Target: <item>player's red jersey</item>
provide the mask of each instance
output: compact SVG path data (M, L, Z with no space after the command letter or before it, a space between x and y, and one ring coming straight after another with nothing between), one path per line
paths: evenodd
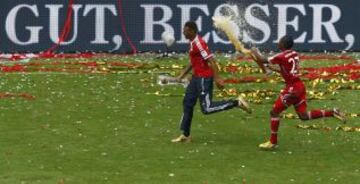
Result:
M192 66L193 74L194 75L198 77L201 77L208 78L213 76L213 72L207 61L211 58L213 57L213 55L210 51L207 44L203 39L201 36L198 35L191 41L190 45L190 49L189 54Z
M290 85L295 83L301 81L298 75L299 75L299 57L297 52L292 50L286 50L268 59L270 64L278 64L280 67L280 72L285 81L287 85Z
M280 113L289 106L294 104L296 111L301 113L305 112L307 107L306 98L306 89L303 83L299 77L299 57L296 51L290 50L286 50L268 59L270 64L278 64L280 67L280 72L286 83L286 87L282 91L279 98L278 98L273 107L273 112Z

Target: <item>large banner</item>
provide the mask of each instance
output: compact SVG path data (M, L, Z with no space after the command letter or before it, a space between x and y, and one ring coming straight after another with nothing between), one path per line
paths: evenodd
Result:
M323 0L313 0L299 1L295 0L279 1L259 1L251 0L245 1L209 0L75 0L3 0L1 4L0 19L0 52L41 52L55 46L57 52L81 52L88 51L125 53L135 51L157 51L166 49L160 35L165 31L175 34L176 42L170 49L174 51L187 51L188 47L187 41L182 34L182 28L185 22L190 20L196 21L200 29L200 33L208 42L212 50L228 51L233 49L221 33L217 32L212 25L212 16L223 15L232 15L239 26L235 28L241 40L248 46L255 45L263 49L276 50L276 43L280 37L286 34L291 34L296 40L296 49L303 51L321 51L360 50L360 25L358 20L360 16L360 1L356 0L337 1Z

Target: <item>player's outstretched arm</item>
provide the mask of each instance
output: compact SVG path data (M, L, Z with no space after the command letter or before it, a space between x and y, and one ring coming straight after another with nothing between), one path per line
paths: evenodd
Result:
M266 68L264 64L267 63L268 63L267 58L262 55L257 48L253 47L251 50L251 55L254 60L262 70L265 74L267 72Z
M209 63L211 68L212 68L214 76L214 80L216 85L219 89L223 89L225 85L224 81L223 81L219 75L219 71L217 63L215 59L214 58L210 58L208 61Z
M187 65L185 69L184 68L178 77L176 77L177 82L178 81L181 81L185 76L186 75L191 71L192 67L192 65L190 64L188 65Z

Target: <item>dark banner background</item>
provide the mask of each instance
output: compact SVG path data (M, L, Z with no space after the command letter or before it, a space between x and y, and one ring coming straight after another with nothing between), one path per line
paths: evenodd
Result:
M163 43L158 43L164 30L163 26L154 25L152 32L150 27L146 27L146 20L158 21L166 17L170 20L165 22L173 28L177 43L170 49L176 51L187 51L188 43L180 42L182 31L181 21L185 21L186 16L180 7L189 6L194 6L189 16L190 20L196 20L201 16L202 22L200 35L205 35L210 32L214 31L211 18L214 14L216 8L229 1L217 0L194 0L190 1L180 0L74 0L74 6L78 6L78 29L76 38L71 44L59 46L55 51L59 52L92 51L100 52L104 51L108 52L112 50L117 53L125 53L133 51L130 40L138 51L157 51L166 49ZM270 37L263 43L254 45L271 50L276 49L275 41L278 37L278 28L279 10L276 6L285 4L304 6L305 14L294 8L288 9L286 18L288 22L298 16L298 31L291 26L286 27L287 32L297 38L304 32L308 32L304 42L296 44L296 49L304 51L337 51L346 49L360 51L360 25L358 20L360 16L360 1L355 0L339 1L311 0L305 1L289 0L287 1L231 1L237 5L242 22L239 30L246 31L255 41L264 38L264 33L258 29L253 27L243 19L246 8L255 4L261 5L269 10L268 15L262 10L258 8L253 9L253 16L265 22L270 28ZM50 38L50 14L48 6L54 6L64 5L59 10L59 35L62 31L66 20L69 0L5 0L1 2L0 17L0 52L37 52L47 50L55 44ZM341 40L331 40L326 28L321 28L323 42L312 42L314 25L321 23L314 22L316 18L313 6L323 6L334 6L340 10L340 19L333 24L337 33L331 37L337 37ZM208 41L212 50L228 51L233 49L230 44L214 43L214 38L212 33ZM95 5L111 7L104 10L104 24L95 23L100 19L95 10L90 7ZM329 21L334 15L330 8L323 8L321 21ZM41 27L39 34L30 35L29 27ZM32 42L27 44L14 43L14 34L20 42L27 42L31 37L35 38ZM18 11L15 17L11 17L11 13L18 6L27 6ZM67 40L71 39L74 34L74 21L72 21L72 27ZM145 40L146 35L153 37L156 43L151 43ZM102 37L104 35L101 43L93 43L96 36ZM30 6L35 7L36 13L28 8ZM103 27L104 33L98 31ZM253 45L249 41L246 46ZM84 9L89 9L86 15ZM15 24L15 30L10 26ZM171 12L164 12L164 8ZM149 12L153 16L149 18ZM202 10L196 7L204 8ZM35 39L38 35L39 39Z

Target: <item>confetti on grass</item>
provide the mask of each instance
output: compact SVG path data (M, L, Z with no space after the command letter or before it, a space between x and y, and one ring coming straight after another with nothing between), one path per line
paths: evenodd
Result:
M32 94L24 93L17 93L3 92L5 93L0 93L0 99L7 98L23 98L29 100L34 100L35 98L35 96L30 95Z
M333 130L347 132L360 132L360 127L344 126L339 126L333 129L331 127L327 126L315 125L316 124L308 125L300 124L295 126L300 129L313 130L320 130L329 131Z

